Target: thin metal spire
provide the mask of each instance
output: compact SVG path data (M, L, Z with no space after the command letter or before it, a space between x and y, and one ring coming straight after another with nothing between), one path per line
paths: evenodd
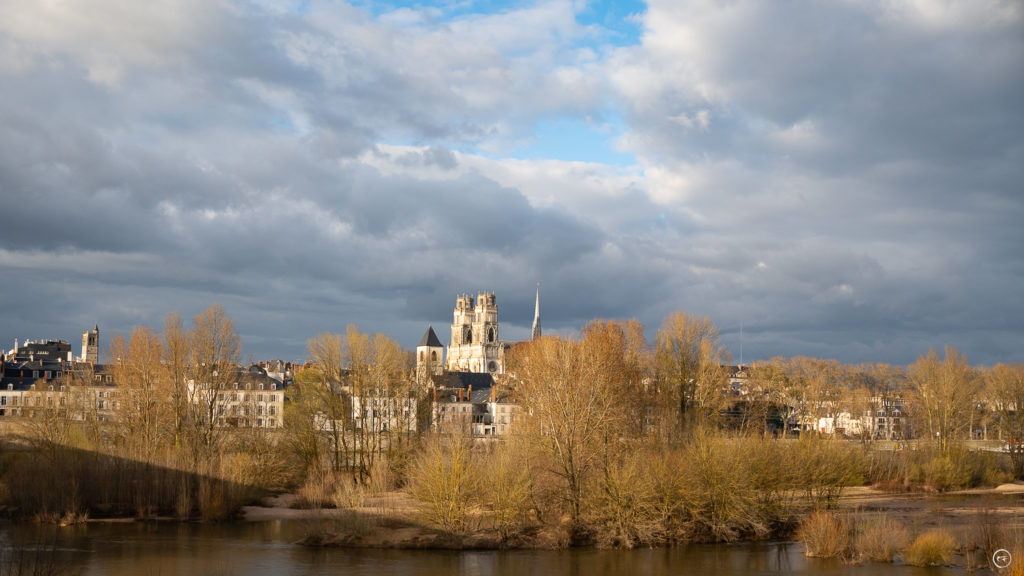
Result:
M541 338L541 325L539 303L539 288L540 284L538 281L537 286L535 309L535 314L533 322L531 339L534 340Z

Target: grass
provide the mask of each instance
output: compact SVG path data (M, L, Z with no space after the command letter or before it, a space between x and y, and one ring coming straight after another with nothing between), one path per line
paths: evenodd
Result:
M832 513L824 511L814 511L801 524L797 532L797 539L805 545L805 556L825 558L850 556L851 550L851 532L849 523L844 519Z
M877 516L868 519L861 524L855 539L855 546L858 556L876 562L892 563L897 553L907 545L909 538L907 531L903 525L897 521L883 516Z
M902 557L905 563L914 566L943 566L949 564L952 560L957 548L956 540L950 532L940 529L934 529L925 532L918 536L909 547L904 550Z

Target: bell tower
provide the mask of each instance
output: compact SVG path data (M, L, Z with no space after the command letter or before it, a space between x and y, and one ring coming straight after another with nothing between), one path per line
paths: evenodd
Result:
M443 346L431 326L427 330L416 349L416 372L417 382L424 383L430 375L440 375L443 371Z
M82 340L82 348L81 361L88 362L94 364L98 364L99 354L99 333L98 324L96 324L94 329L83 333Z

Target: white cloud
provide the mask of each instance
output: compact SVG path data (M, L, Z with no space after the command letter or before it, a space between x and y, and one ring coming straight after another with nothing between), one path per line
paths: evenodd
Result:
M800 4L652 0L643 17L641 45L611 49L594 42L602 33L576 23L579 2L518 4L493 14L456 16L436 7L401 8L378 16L344 3L313 2L305 12L254 3L6 2L0 7L0 190L19 201L4 204L6 224L0 260L23 273L5 297L27 305L0 307L0 324L22 330L36 320L17 310L74 308L83 321L135 322L179 308L185 317L221 299L267 355L285 342L298 355L305 337L349 323L418 340L426 323L444 321L457 290L498 289L511 331L529 326L534 283L544 284L547 326L569 331L595 316L638 317L652 327L676 308L709 315L730 335L741 320L749 332L747 354L847 354L846 359L910 360L930 345L959 344L998 360L1021 344L1020 329L1006 324L1024 312L1013 290L1021 281L1024 78L1018 73L1024 50L1019 3L824 2ZM535 134L536 123L564 120L624 130L616 145L639 160L636 167L503 157ZM976 334L1004 328L1011 337L985 352Z

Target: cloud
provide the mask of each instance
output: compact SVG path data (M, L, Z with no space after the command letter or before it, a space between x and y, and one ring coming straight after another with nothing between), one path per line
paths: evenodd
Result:
M176 309L187 319L215 300L225 305L256 355L301 358L306 338L353 323L415 345L428 323L444 335L455 293L496 290L506 338L528 335L535 283L540 282L545 330L569 334L594 317L640 318L653 334L665 314L681 309L712 317L735 352L742 322L746 358L799 354L908 363L930 346L954 344L982 363L1015 359L1024 336L1011 320L1024 314L1015 291L1023 276L1020 187L1024 162L1023 14L1015 2L815 2L791 6L754 2L653 1L635 17L642 29L636 45L621 45L618 29L572 2L517 3L486 13L459 6L397 8L318 1L299 11L272 2L96 2L8 2L0 6L0 186L3 220L0 260L12 281L0 297L0 337L74 337L84 326L126 332L135 322L160 327L164 313ZM618 152L637 158L636 166L513 156L540 128L597 124L617 137Z

